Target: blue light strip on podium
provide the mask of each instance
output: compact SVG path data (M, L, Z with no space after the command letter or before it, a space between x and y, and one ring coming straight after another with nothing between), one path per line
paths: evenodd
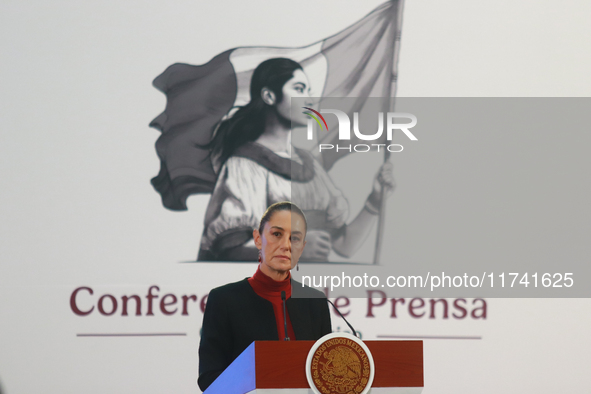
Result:
M247 393L256 389L255 347L254 341L234 361L207 389L203 394L240 394Z

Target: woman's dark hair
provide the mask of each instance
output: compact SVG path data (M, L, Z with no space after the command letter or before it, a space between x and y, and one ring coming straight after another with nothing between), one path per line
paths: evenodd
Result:
M295 204L288 201L284 201L273 204L267 208L260 222L259 230L259 234L263 234L264 227L266 223L270 221L271 217L277 212L282 211L287 211L294 212L298 214L303 218L305 226L305 230L307 233L307 221L305 216L302 210Z
M260 137L264 131L266 118L269 111L275 111L275 108L266 104L261 97L261 90L266 87L274 93L278 104L283 99L282 88L287 81L292 78L295 70L302 69L300 64L290 59L284 58L274 58L265 61L258 65L251 78L250 91L251 102L242 107L230 118L221 122L213 139L207 146L215 157L219 157L220 163L224 163L235 151L239 147Z

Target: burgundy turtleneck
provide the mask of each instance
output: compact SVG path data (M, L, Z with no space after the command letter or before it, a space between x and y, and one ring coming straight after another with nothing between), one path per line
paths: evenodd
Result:
M286 279L281 281L276 281L264 274L260 269L260 264L255 274L247 280L256 294L272 303L279 336L279 340L285 338L285 332L283 316L283 304L281 298L281 292L285 291L287 299L291 297L291 277L289 273ZM296 340L295 336L287 310L286 311L287 327L288 335L291 340Z

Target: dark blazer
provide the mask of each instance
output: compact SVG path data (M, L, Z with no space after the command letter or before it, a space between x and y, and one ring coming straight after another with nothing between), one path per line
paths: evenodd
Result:
M199 350L199 373L198 384L203 392L254 340L277 340L284 337L284 333L278 334L273 307L271 302L257 295L246 279L238 282L228 284L214 289L209 293L203 319L202 331ZM307 287L303 288L300 283L292 279L292 297L286 300L286 307L297 340L316 340L331 332L331 320L325 295L321 292Z

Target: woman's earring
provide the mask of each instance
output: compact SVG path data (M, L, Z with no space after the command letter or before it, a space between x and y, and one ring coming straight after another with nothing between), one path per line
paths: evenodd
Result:
M261 252L259 249L258 255L258 259L259 263L262 263L262 257Z
M299 263L300 262L296 263L296 270L299 271Z

